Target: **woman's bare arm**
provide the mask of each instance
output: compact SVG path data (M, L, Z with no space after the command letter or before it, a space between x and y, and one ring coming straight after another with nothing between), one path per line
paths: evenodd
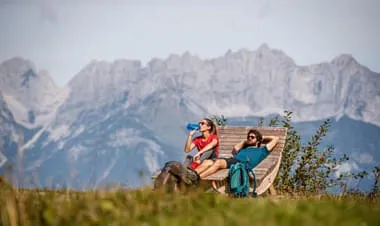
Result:
M206 145L203 149L199 150L200 151L196 154L200 154L199 155L209 150L210 150L216 146L218 142L217 139L213 139L210 143Z
M195 148L195 144L193 143L192 142L192 138L193 134L197 131L190 131L185 144L184 151L187 153L191 151Z

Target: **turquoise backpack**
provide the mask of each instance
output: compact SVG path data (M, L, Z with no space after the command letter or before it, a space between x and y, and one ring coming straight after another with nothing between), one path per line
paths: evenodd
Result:
M230 193L234 195L236 197L245 197L249 196L250 184L249 172L247 164L240 162L238 163L232 164L229 170L229 179ZM253 174L254 178L253 191L252 196L255 197L256 195L255 191L256 187L256 177L252 169L251 173Z

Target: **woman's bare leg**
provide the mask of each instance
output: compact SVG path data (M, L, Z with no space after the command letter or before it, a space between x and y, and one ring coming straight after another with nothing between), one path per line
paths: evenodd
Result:
M214 163L214 161L210 160L204 160L195 170L198 174L198 175L204 171Z
M217 159L213 165L208 168L203 172L199 174L201 179L202 179L214 173L219 169L223 169L227 168L227 163L225 159Z

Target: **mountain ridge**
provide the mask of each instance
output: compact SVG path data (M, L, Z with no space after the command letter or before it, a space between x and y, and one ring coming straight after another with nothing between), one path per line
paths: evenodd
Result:
M264 116L271 113L280 113L284 110L292 110L296 112L305 112L295 116L295 120L300 121L308 120L307 115L316 110L307 106L323 102L330 103L326 105L320 104L324 108L328 108L325 115L321 114L311 118L313 120L334 116L338 118L344 115L360 120L380 125L380 116L376 115L376 109L372 108L365 100L351 97L345 100L346 93L353 89L358 92L364 93L368 90L369 96L375 100L375 106L379 106L380 74L372 71L362 65L350 54L340 54L329 61L303 66L296 65L294 60L281 50L270 48L265 42L255 50L251 51L246 48L242 48L234 52L229 49L225 55L207 59L203 59L187 51L182 54L170 54L166 59L153 58L143 66L139 60L118 59L112 62L94 60L84 67L62 88L55 86L54 82L47 73L40 72L36 74L36 66L31 62L18 57L4 62L0 65L0 75L6 73L4 68L10 67L12 72L19 70L18 65L29 70L22 74L34 75L30 77L42 78L40 82L49 95L57 98L44 98L34 105L46 106L49 99L51 103L43 112L53 111L58 108L68 100L68 104L103 104L115 98L125 92L129 92L129 97L132 102L143 98L156 90L169 88L175 89L185 97L194 101L202 101L201 96L214 96L205 102L210 106L207 110L210 114L225 113L229 116L249 115ZM9 89L4 75L0 84L9 105L16 111L20 111L25 115L28 108L34 108L23 98L13 98L16 94ZM262 101L255 94L241 95L238 91L246 92L249 86L255 87L263 85L271 89L282 89L274 94L263 89L259 92L265 93L268 100ZM225 92L218 95L219 90L235 90L240 99L232 99L227 101L219 97L227 95ZM27 117L16 117L23 125L33 127L27 123ZM208 90L193 98L193 89L200 90ZM309 87L301 92L297 90L304 86ZM334 102L329 100L327 96L334 96ZM17 86L13 91L24 90ZM370 80L366 88L362 88L367 81ZM320 98L323 93L329 93ZM43 121L35 124L42 125ZM151 84L146 80L153 80ZM335 94L330 90L337 90ZM33 117L37 119L42 117Z

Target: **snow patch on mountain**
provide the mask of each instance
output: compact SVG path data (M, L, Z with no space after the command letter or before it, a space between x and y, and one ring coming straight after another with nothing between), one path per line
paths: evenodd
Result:
M85 126L84 125L80 125L82 126L78 126L80 127L76 129L72 136L73 137L75 137L79 135L83 132L85 131Z
M218 104L215 100L207 107L208 111L209 112L213 112L217 113L219 112L223 112L223 115L230 117L240 116L244 116L251 115L252 113L251 108L245 104L231 104L228 106L218 106Z
M159 153L163 154L163 151L161 150L159 145L153 141L149 139L143 138L140 135L140 131L136 130L132 128L124 128L118 130L114 133L110 135L108 145L115 148L120 147L127 146L129 145L134 146L140 143L144 143L144 144L148 145L150 151Z
M102 181L106 179L111 172L112 170L115 166L117 162L118 158L118 156L115 156L117 157L113 158L106 168L103 170L102 174L98 177L96 182L95 185L96 186L98 186ZM119 153L119 150L116 150L117 154Z
M0 152L0 169L8 160L6 156L5 156Z
M158 161L156 154L155 154L149 150L145 150L144 153L144 160L145 164L148 168L148 171L151 173L155 172L156 170L160 168L160 164L159 166Z
M28 128L29 127L31 127L28 117L28 113L29 109L23 105L23 104L18 101L12 96L4 94L3 95L4 99L7 104L7 105L11 111L14 118L16 122Z
M59 125L53 129L49 129L49 140L52 141L58 141L70 135L70 127L68 125L64 124L60 125Z
M80 145L76 145L71 148L70 147L69 153L69 157L71 160L72 161L77 161L79 158L80 160L80 156L82 153L86 153L87 149L87 148L82 145L78 144Z
M57 109L66 99L68 95L68 89L57 87L47 72L43 70L37 72L37 69L33 63L25 59L15 57L0 64L0 88L4 96L6 102L13 115L16 122L26 128L31 129L41 127L49 123L49 122L54 116Z

